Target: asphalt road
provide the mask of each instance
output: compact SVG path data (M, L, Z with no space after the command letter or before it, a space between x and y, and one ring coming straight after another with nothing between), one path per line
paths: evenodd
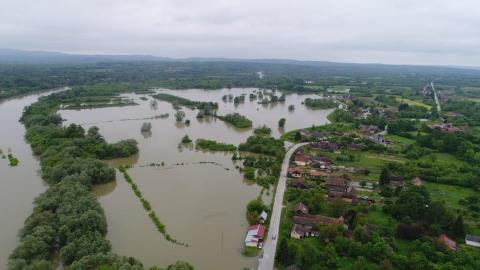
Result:
M270 225L267 237L268 238L264 239L263 254L259 259L258 270L272 270L274 266L274 261L276 252L276 248L278 239L278 234L281 217L282 207L283 209L283 198L286 187L287 174L289 165L289 161L291 156L297 148L310 143L300 143L292 146L287 152L283 161L282 167L278 183L275 194L275 198L273 208L271 212L271 216ZM272 237L275 236L275 239Z
M440 112L441 110L440 104L436 91L434 87L434 85L433 80L430 84L433 92L434 94L434 98L437 105L437 111Z

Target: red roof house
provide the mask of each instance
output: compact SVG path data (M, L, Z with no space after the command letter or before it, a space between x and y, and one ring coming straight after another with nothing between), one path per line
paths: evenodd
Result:
M249 227L249 231L247 233L245 240L245 244L246 246L257 247L259 243L263 242L263 240L265 233L265 228L264 226L260 224L256 224Z
M445 234L441 234L438 238L438 241L452 251L456 251L457 245L455 241L448 238Z

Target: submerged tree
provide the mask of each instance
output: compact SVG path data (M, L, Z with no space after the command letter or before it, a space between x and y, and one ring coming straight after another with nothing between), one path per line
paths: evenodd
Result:
M186 143L190 143L193 141L188 137L190 136L186 135L182 138L181 143L188 144Z
M185 116L185 112L184 112L180 110L178 110L175 114L175 118L177 122L181 122Z
M278 123L279 127L283 128L285 126L286 120L285 118L281 118Z
M149 123L146 122L144 123L143 123L141 128L141 132L150 132L152 127L151 123L147 122Z

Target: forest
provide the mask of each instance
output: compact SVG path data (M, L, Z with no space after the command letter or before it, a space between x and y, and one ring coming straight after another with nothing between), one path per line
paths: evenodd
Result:
M315 92L316 88L310 85L306 85L304 81L313 81L324 89L337 85L348 85L352 92L358 94L364 93L370 95L379 90L387 88L393 91L397 88L399 92L405 92L404 87L422 87L424 82L429 81L433 78L441 77L443 84L457 86L459 81L464 86L480 86L479 71L475 70L440 67L406 66L363 64L331 63L327 62L278 60L252 60L238 61L232 60L216 61L212 60L196 61L181 61L141 60L135 61L117 60L105 61L103 58L88 63L77 61L72 61L65 63L32 63L16 64L4 62L0 62L0 99L22 94L64 86L82 86L102 83L115 84L124 84L131 88L146 89L153 87L162 87L174 89L185 89L189 88L212 89L239 87L256 87L274 89L293 92ZM255 72L261 71L267 75L261 80Z

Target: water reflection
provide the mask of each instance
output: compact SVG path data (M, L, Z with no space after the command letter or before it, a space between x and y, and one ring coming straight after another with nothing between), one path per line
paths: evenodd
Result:
M152 137L152 132L150 131L141 131L141 133L145 139Z
M136 154L129 157L123 158L121 158L105 161L109 164L114 167L119 167L120 165L129 166L133 166L137 164L140 158L140 154Z
M92 191L95 195L99 197L108 195L109 194L114 191L117 185L117 179L116 181L112 181L107 183L100 184L93 187Z

